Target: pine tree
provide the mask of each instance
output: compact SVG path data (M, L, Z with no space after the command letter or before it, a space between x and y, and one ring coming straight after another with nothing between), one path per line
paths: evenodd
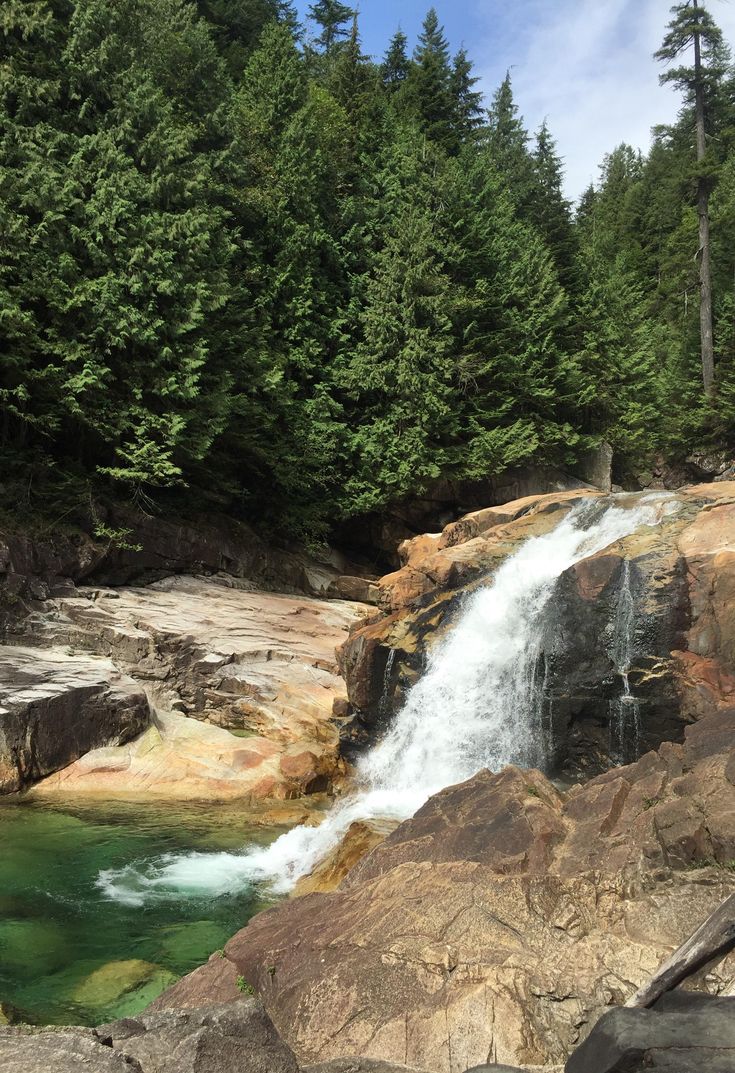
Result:
M399 29L392 38L381 67L381 76L383 84L390 94L396 93L405 83L409 73L410 63L407 52L407 36Z
M322 53L329 58L341 42L350 36L349 26L356 12L338 0L317 0L309 6L309 17L322 29L316 42Z
M709 214L709 200L713 179L707 149L708 103L715 92L724 72L721 33L711 16L696 0L675 5L671 10L673 17L669 25L662 45L655 55L657 59L668 63L678 59L682 53L692 47L694 66L671 68L659 77L662 83L672 82L676 87L683 90L694 103L696 128L696 158L699 168L697 183L697 207L699 223L700 306L700 328L703 383L705 394L710 395L714 392L715 377L714 356L712 279Z
M404 99L407 107L417 119L422 129L430 140L450 151L455 151L457 144L457 135L454 128L455 110L452 95L452 71L449 59L449 47L435 9L431 8L426 16L406 82Z
M482 94L473 88L480 80L472 74L473 68L464 47L458 51L453 60L450 83L450 90L455 110L454 124L460 144L469 142L482 125L484 110L482 104L483 99Z
M535 183L535 192L528 208L528 218L540 234L552 255L562 284L570 290L575 288L576 241L573 229L570 203L564 196L562 186L563 178L562 163L545 120L537 133L533 155L533 164Z

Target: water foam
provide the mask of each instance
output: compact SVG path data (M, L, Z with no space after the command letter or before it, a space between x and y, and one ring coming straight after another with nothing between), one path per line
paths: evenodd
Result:
M466 599L453 626L429 654L426 671L410 693L385 736L359 763L355 791L335 805L319 827L295 827L267 847L232 853L169 855L158 860L100 873L98 884L106 896L134 906L159 897L220 896L257 884L267 884L274 893L285 893L336 846L354 821L382 817L404 819L414 814L434 792L467 779L484 767L495 771L511 763L529 766L543 763L544 737L539 728L540 684L537 679L544 614L559 576L578 561L605 548L644 525L655 525L672 507L670 496L653 494L628 507L588 499L571 511L551 532L528 540L498 568L491 583Z

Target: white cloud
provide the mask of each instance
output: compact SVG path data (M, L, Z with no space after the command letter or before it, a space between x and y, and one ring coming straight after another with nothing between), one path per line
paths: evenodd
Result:
M515 96L529 129L535 130L546 116L565 162L567 195L575 198L597 175L604 154L623 141L645 151L649 147L651 126L673 120L680 104L675 91L657 84L662 65L653 60L653 53L660 45L669 16L669 0L515 0L504 23L498 28L497 6L478 1L477 16L487 27L487 35L473 44L472 53L486 93L490 96L510 65ZM735 40L735 2L712 0L709 7L729 42ZM496 8L491 21L489 7Z

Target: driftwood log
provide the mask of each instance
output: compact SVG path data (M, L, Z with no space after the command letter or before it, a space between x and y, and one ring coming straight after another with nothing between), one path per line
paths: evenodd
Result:
M735 894L731 894L689 939L684 942L662 965L650 981L638 990L627 1002L625 1006L647 1008L652 1006L661 996L675 988L693 974L713 962L720 960L735 948Z

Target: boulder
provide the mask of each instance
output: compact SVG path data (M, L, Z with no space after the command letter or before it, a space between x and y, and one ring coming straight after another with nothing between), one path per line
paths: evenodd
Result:
M97 1028L96 1034L116 1051L138 1065L143 1073L265 1073L298 1073L297 1063L292 1052L279 1037L258 999L241 999L224 1005L211 1005L196 1011L159 1010Z
M65 767L92 748L124 744L145 729L151 720L148 700L140 686L119 671L110 660L72 653L62 648L43 650L6 646L0 650L0 793L10 793Z
M304 1068L302 1073L421 1073L423 1072L406 1066L360 1058L353 1058L349 1059L340 1059Z
M528 1067L562 1064L606 1009L622 1003L651 976L667 954L681 944L735 887L734 766L735 710L712 715L687 729L684 744L671 744L564 793L540 773L511 768L496 775L488 772L441 792L362 859L333 893L311 893L257 916L226 945L226 956L257 989L277 1027L305 1065L358 1054L380 1062L406 1063L429 1073L458 1073L496 1056L497 1061ZM707 989L723 989L735 966L732 956L706 979Z
M120 1012L119 1007L125 997L135 993L135 1000L142 1006L145 1002L146 989L155 993L162 990L174 982L176 978L173 974L157 965L138 959L111 961L92 972L74 988L71 997L76 1004L95 1011Z
M673 992L652 1009L615 1009L608 1012L600 1019L588 1037L570 1058L565 1067L565 1073L645 1073L649 1070L665 1070L671 1073L730 1073L735 1067L735 999L714 997L683 992Z
M207 962L175 983L150 1004L148 1011L156 1011L164 1009L198 1009L213 1003L220 1004L239 1000L241 996L237 987L238 969L220 952L211 955Z
M83 1069L88 1073L142 1073L140 1065L102 1043L94 1030L77 1028L63 1029L55 1028L37 1029L26 1026L0 1027L0 1068L6 1073L76 1073Z
M83 1068L88 1073L299 1073L293 1053L280 1039L259 1000L241 998L237 1001L223 1005L210 1005L195 1012L162 1010L100 1026L96 1029L60 1028L0 1027L0 1068L6 1073L77 1073Z

